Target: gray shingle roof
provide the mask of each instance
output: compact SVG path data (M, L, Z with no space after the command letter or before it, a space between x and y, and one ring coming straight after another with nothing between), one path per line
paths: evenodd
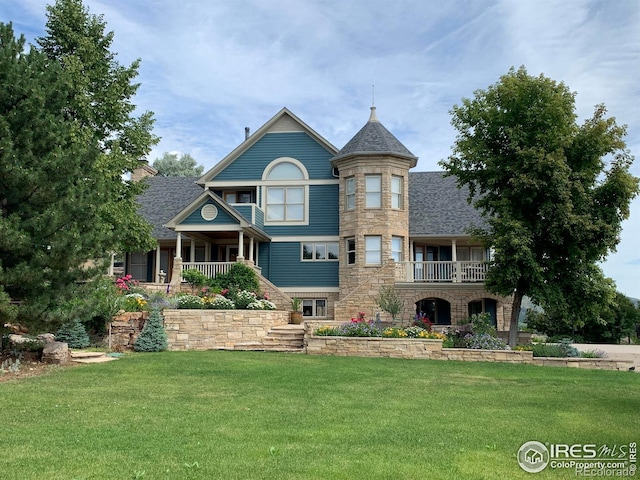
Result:
M451 176L445 178L443 172L409 172L409 232L411 237L440 235L444 236L468 234L467 229L471 227L483 227L487 225L480 212L467 203L468 191L467 187L459 189L456 184L456 178Z
M375 113L375 107L371 107L372 111L371 117L361 130L340 150L332 160L354 155L381 154L390 154L415 159L417 158L391 133L377 120Z
M139 206L138 213L153 225L153 237L162 240L168 240L177 238L175 232L162 226L177 214L185 207L203 193L203 188L194 183L199 177L167 177L155 176L153 177L146 177L143 181L147 183L148 187L137 199Z

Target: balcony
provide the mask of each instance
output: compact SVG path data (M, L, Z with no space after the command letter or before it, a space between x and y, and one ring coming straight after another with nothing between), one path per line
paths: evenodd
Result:
M396 274L395 278L397 282L405 283L481 283L485 281L486 275L489 266L486 262L470 261L413 261L409 262L396 262Z

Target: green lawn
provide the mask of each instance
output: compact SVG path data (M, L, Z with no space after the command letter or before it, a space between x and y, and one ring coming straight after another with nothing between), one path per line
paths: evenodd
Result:
M590 371L520 365L434 361L329 357L251 352L210 352L132 354L114 362L59 370L40 377L0 383L2 421L0 427L0 479L23 479L392 479L575 478L575 472L549 470L533 475L520 470L515 455L524 442L619 444L640 440L640 374L629 372Z

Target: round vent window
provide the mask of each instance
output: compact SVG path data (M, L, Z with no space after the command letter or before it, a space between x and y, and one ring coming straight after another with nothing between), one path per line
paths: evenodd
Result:
M201 215L203 219L207 221L211 221L215 219L216 218L218 214L218 210L215 206L211 204L207 204L202 207L201 211Z

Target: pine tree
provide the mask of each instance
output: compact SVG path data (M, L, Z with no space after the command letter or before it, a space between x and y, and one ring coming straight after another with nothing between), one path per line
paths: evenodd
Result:
M136 197L144 187L144 182L123 181L123 175L133 171L158 140L152 133L153 117L150 111L134 118L135 105L131 103L139 85L134 82L138 69L138 60L128 67L119 65L111 48L114 33L105 31L106 25L101 16L90 15L80 0L59 0L47 9L46 36L38 39L39 47L25 48L24 36L15 40L12 26L0 23L0 186L0 292L5 291L12 301L20 301L18 321L28 321L32 318L44 318L69 295L73 284L103 272L102 268L86 269L87 262L103 260L111 251L149 250L155 247L150 225L137 213ZM5 309L3 300L0 310L0 320L8 321L16 312Z
M56 341L65 342L68 344L69 348L84 348L90 346L90 339L83 324L77 319L75 319L63 325L55 335Z
M163 326L163 318L159 310L153 310L150 315L148 321L134 344L134 350L138 352L157 352L166 350L168 347L168 342L166 333Z

